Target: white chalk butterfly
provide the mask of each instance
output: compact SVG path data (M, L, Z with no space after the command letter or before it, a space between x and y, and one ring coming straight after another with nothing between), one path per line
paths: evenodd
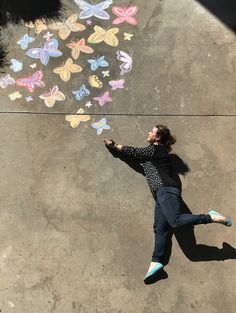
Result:
M123 63L120 66L121 71L120 74L121 75L123 76L126 73L130 72L132 68L133 62L132 53L129 54L124 51L119 50L115 53L117 54L117 59Z
M106 0L96 4L91 4L83 0L74 0L74 1L79 7L82 11L79 15L79 18L82 19L87 19L93 16L94 16L100 19L106 20L110 19L110 15L104 10L107 9L113 2L113 0Z

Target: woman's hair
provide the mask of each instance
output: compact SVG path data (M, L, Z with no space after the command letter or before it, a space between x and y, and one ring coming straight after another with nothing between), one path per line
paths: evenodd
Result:
M154 126L157 128L157 134L158 134L160 138L160 142L165 146L168 152L170 152L172 150L171 145L175 144L175 143L177 140L175 136L171 135L170 131L167 127L167 126L159 124L159 125Z

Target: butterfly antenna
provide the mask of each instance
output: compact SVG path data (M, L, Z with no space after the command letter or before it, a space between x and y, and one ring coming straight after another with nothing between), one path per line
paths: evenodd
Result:
M134 54L134 50L131 48L127 49L129 50L131 56L135 55Z

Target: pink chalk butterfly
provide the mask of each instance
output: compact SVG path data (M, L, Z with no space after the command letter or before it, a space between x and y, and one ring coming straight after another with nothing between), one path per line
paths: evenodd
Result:
M16 80L16 85L20 86L21 87L25 87L30 93L34 92L35 87L44 87L45 85L45 84L42 80L43 76L43 72L40 70L38 70L30 76L28 77L20 78Z
M103 105L107 102L112 102L112 99L109 94L109 91L106 91L102 96L94 97L93 99L97 101L98 101L98 102L100 106L105 106Z
M138 7L137 6L133 6L123 7L113 6L112 9L113 14L117 16L118 17L113 20L112 24L116 25L121 23L126 22L132 25L137 25L137 21L135 17L134 16L137 12L138 11Z
M130 72L132 68L133 62L132 53L129 54L124 51L119 50L115 53L117 54L117 59L123 63L119 66L121 70L120 75L122 76L126 73Z
M125 80L123 79L119 79L121 80L113 80L109 81L109 85L113 88L110 88L113 90L120 89L124 88L124 84Z

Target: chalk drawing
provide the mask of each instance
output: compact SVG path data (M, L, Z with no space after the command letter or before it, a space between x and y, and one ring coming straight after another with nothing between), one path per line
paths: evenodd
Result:
M94 27L94 33L89 36L88 38L88 42L91 43L95 44L100 43L104 41L107 44L111 46L118 46L119 41L116 35L119 31L119 28L113 28L105 29L97 25L95 26Z
M126 22L132 25L137 25L137 21L135 17L133 16L138 12L138 8L137 6L133 6L123 7L113 6L112 9L112 13L118 17L113 20L112 24L116 25L121 23Z
M107 123L107 119L105 118L103 118L97 122L92 123L91 126L96 129L98 135L100 135L103 131L105 129L110 129L110 127Z
M97 97L93 97L94 100L98 101L98 102L100 106L104 106L107 103L112 101L112 98L110 96L109 91L107 91L102 95Z
M57 85L55 85L50 91L39 96L39 98L44 100L45 105L49 108L53 107L56 101L64 101L65 99L65 95L60 91L59 90Z
M71 127L74 128L76 128L81 122L85 122L91 119L90 115L84 115L84 109L82 108L80 108L76 113L75 115L66 115L65 119L69 122Z
M33 93L35 89L35 87L44 87L45 85L46 84L42 81L43 77L43 73L40 69L39 71L37 71L30 76L17 79L16 81L16 85L22 87L26 88L29 92Z
M79 16L80 19L86 19L94 16L97 18L101 19L106 20L110 19L110 15L104 10L107 9L113 2L113 0L108 0L100 2L94 5L95 4L91 4L86 1L82 0L74 0L74 1L79 7L82 11Z
M82 71L83 69L82 67L76 64L74 64L72 59L70 58L68 58L66 62L63 66L55 68L53 71L54 73L59 74L61 79L65 82L68 82L71 76L71 73L78 73Z

